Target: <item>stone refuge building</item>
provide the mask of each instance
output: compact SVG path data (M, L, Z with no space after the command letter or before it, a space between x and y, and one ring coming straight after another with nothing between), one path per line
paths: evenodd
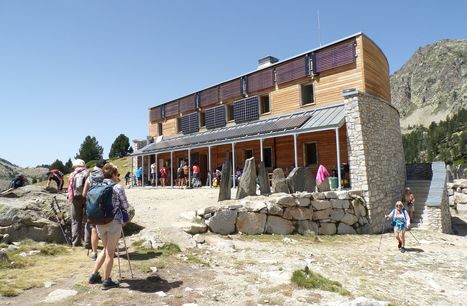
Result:
M149 184L150 164L156 162L159 170L163 165L169 174L169 185L173 186L177 168L181 160L186 160L190 166L196 163L200 166L201 181L209 185L208 173L213 173L224 161L226 154L231 154L232 169L241 169L246 159L254 157L257 162L263 161L269 174L276 168L283 168L286 175L295 167L309 167L315 175L319 165L323 165L338 178L338 188L358 191L365 200L370 224L366 232L380 232L384 214L389 211L401 196L405 183L405 164L399 122L399 113L391 104L388 61L379 47L361 32L281 61L271 56L259 60L258 69L149 109L149 143L135 151L133 158L134 168L142 166L144 175L143 183Z

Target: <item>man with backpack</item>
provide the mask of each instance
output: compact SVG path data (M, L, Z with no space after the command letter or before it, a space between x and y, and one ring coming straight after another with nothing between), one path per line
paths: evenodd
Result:
M85 166L85 162L81 159L77 159L73 161L73 167L74 171L70 174L68 184L68 191L67 198L71 205L72 233L72 247L81 246L82 242L83 234L83 219L85 207L86 200L83 194L84 185L88 176L88 172Z
M57 191L60 192L62 191L64 182L63 177L64 176L62 172L60 170L56 169L53 169L46 173L46 174L48 178L47 188L51 187L50 186L51 181L54 180L56 183L57 187Z
M83 195L87 200L87 194L90 188L91 188L95 185L103 182L104 178L102 169L107 162L102 158L97 161L95 166L90 173L85 183L83 190ZM97 251L99 239L95 225L86 222L84 240L86 249L91 249L91 253L89 255L90 258L94 260L97 258Z

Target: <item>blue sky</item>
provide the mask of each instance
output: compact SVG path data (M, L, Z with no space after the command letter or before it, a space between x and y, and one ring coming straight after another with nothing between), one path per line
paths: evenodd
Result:
M418 48L441 39L465 39L467 35L467 1L277 1L273 0L197 1L84 0L78 1L50 0L0 0L0 157L23 167L53 162L57 158L65 162L69 158L73 159L86 135L95 136L107 157L112 143L119 134L123 133L131 139L144 139L147 134L148 108L253 70L259 58L269 55L284 59L358 32L364 32L379 45L388 58L392 73L400 68ZM317 13L319 9L320 31L318 36Z

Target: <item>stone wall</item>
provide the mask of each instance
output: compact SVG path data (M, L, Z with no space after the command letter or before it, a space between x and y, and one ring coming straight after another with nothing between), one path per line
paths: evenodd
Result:
M400 199L405 183L406 174L404 153L399 122L399 113L391 104L381 99L368 94L355 91L343 94L345 101L346 120L351 184L353 189L362 190L364 199L368 204L368 212L371 223L371 231L376 234L381 228L385 213L393 208L395 202Z
M421 228L444 233L451 233L452 231L451 216L447 196L443 200L440 207L432 206L426 206L423 214L424 222L421 227Z
M305 234L312 233L325 235L342 234L371 233L371 229L368 219L368 212L366 202L359 191L329 191L327 192L298 192L293 194L275 193L268 197L264 196L250 196L240 200L224 201L225 205L218 207L209 207L198 211L196 215L203 220L212 232L225 235L237 232L245 234L290 234L294 233Z

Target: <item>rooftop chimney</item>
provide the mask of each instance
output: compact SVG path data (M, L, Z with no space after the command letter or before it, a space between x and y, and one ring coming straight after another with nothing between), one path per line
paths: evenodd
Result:
M279 61L278 59L272 56L267 56L258 60L258 64L257 69L261 69L269 66Z

